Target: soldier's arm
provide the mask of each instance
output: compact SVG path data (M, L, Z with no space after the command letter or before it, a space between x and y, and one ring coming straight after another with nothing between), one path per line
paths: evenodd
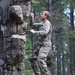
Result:
M35 23L34 18L34 13L31 13L30 20L30 25L32 28L36 28L41 25L42 25L42 22L38 23Z
M34 18L31 17L30 24L30 25L33 29L38 28L41 24L42 26L43 22L35 23Z
M48 24L44 25L44 29L39 31L35 31L35 34L38 35L44 35L48 34L51 29L51 24L50 23L46 23Z

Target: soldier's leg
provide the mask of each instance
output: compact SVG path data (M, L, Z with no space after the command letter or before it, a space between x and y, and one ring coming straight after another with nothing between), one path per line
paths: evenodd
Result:
M35 75L40 75L40 72L37 61L38 53L39 52L37 48L36 50L34 50L30 58L31 65Z
M50 47L46 47L42 46L40 49L38 56L38 62L40 69L42 75L51 75L48 70L46 62L46 58L50 49Z

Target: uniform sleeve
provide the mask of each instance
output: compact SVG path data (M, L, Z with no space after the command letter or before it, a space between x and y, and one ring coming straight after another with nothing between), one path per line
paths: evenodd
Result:
M43 24L42 22L38 23L35 23L34 21L33 26L39 27L37 26L39 26Z
M51 29L50 25L51 27L51 24L50 23L46 23L44 26L43 30L37 31L35 31L35 34L38 35L44 35L48 34Z
M31 27L34 29L36 29L44 23L41 22L39 23L35 23L31 24Z
M33 28L38 28L39 26L43 24L43 22L35 23L34 19L31 17L30 26Z

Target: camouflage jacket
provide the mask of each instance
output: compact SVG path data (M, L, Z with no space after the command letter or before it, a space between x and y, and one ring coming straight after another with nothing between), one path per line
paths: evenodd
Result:
M38 23L34 23L33 22L32 27L37 29L38 27L38 29L39 30L35 31L35 35L39 36L38 37L38 44L44 46L51 46L51 34L52 30L51 23L47 20L48 21Z

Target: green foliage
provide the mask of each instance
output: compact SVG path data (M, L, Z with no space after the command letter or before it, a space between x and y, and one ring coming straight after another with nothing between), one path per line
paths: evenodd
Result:
M30 34L27 34L27 35L26 39L27 37L26 44L26 48L25 46L26 50L25 49L26 54L25 65L25 75L31 75L33 72L31 66L31 62L30 64L29 58L31 54L32 50L31 51L32 48L30 36ZM26 29L30 30L30 18L28 18L24 21L28 23L28 28Z
M38 0L32 0L32 5L34 6L40 3Z
M31 48L32 50L31 39L30 41L30 36L28 34L26 44L26 53L28 56L29 57L32 51Z
M31 70L25 70L25 75L32 75L33 73L33 71Z
M75 30L71 31L67 31L66 33L69 34L70 39L71 38L75 38Z
M31 64L29 60L30 59L25 59L25 69L27 70L31 70Z
M40 11L44 8L47 8L47 4L46 0L32 0L32 7L34 10L34 7L36 11Z
M25 75L29 75L33 74L32 67L31 69L31 64L29 60L29 58L31 54L32 50L30 49L32 49L30 37L31 36L27 35L26 48L26 56L27 58L25 60Z

